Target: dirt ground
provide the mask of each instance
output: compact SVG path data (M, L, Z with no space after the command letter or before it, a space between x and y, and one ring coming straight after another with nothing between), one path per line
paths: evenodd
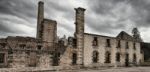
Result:
M130 67L126 68L114 68L110 69L98 70L92 70L82 71L78 71L81 72L150 72L150 67Z
M59 72L150 72L150 67L125 67L127 68L123 67L119 67L121 68L116 68L102 69L89 69L83 70L85 69L80 70L76 70L70 71L72 70L66 71L56 71Z

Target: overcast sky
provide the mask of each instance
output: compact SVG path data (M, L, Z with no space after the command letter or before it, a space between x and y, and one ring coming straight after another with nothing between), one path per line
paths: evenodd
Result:
M62 36L65 35L69 36L73 36L75 29L74 25L75 17L75 12L74 8L81 7L82 7L86 9L85 14L85 32L103 35L112 36L116 36L119 32L124 31L125 31L130 34L133 28L136 27L138 28L142 37L144 41L149 42L150 42L150 0L42 0L40 1L44 1L45 14L45 18L56 20L58 24L57 33L58 31L58 36ZM0 0L0 35L1 37L14 36L31 36L35 38L36 34L37 14L38 0Z

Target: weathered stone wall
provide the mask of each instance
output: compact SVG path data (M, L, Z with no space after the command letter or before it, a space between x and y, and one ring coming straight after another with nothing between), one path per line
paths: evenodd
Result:
M60 66L71 66L72 64L72 59L73 47L69 46L65 49L67 50L60 56Z
M136 62L137 60L137 64L141 64L139 63L141 62L143 58L141 54L142 54L141 51L141 46L140 42L137 42L136 45L136 50L135 51L137 58Z
M105 61L105 52L108 51L112 53L111 56L112 59L111 62L114 63L113 58L114 60L114 54L112 54L116 51L114 49L115 45L114 42L115 44L114 40L115 41L113 38L105 37L98 36L88 35L83 35L85 36L84 41L85 45L84 43L84 65L87 66L92 65L93 64L92 59L93 55L93 51L98 51L99 53L99 60L98 61L99 65L103 65ZM94 46L92 45L93 39L94 37L98 37L98 46ZM106 39L112 39L110 40L111 42L111 48L106 48Z
M43 48L42 46L39 50L38 46L39 44L41 45L44 43L38 43L38 41L36 39L27 37L9 37L4 40L0 42L0 51L1 49L0 53L4 53L5 55L4 61L5 59L5 61L2 67L16 68L29 67L44 67L44 68L52 66L52 60L51 62L52 58L51 59L52 55L52 51L44 49Z
M8 63L8 66L13 68L22 67L26 67L28 63L28 60L25 58L27 58L27 54L24 53L26 52L18 51L13 51L13 54L12 54L8 56L11 56L12 55L12 59L10 61L12 62ZM10 58L9 57L9 59L10 59Z
M42 34L42 41L43 41L47 43L48 43L49 46L53 46L54 42L56 41L57 33L57 25L56 21L45 19L44 19L42 23L43 27Z
M52 67L52 55L48 53L41 53L43 54L39 55L38 59L39 58L38 62L39 60L37 67L45 68L49 68Z
M8 66L8 67L12 68L16 68L29 67L41 67L46 68L52 66L52 57L51 59L52 55L48 53L45 53L37 54L37 52L27 51L29 52L25 51L14 51L14 53L10 55L12 55L11 64L9 61Z
M121 42L120 46L122 47L118 48L117 47L117 42L118 40L116 38L103 36L90 34L85 34L84 37L85 37L84 40L84 64L85 66L89 66L94 64L96 63L93 63L92 58L93 58L92 54L93 56L93 51L97 51L99 52L98 63L95 64L99 65L111 65L113 66L117 64L117 65L124 66L125 64L125 59L127 52L129 55L129 63L133 63L133 54L137 54L136 55L137 60L136 58L137 64L141 63L139 61L142 59L140 51L140 43L138 42L136 42L136 49L132 48L134 47L133 44L134 42L132 41L120 40L120 44ZM105 54L107 51L110 52L111 56L110 54L111 63L105 63L106 57L105 59ZM92 42L95 36L96 37L98 38L98 46L94 46L93 47ZM120 62L117 62L116 59L116 53L120 53ZM106 47L106 39L110 39L110 45L111 45L110 47ZM126 49L126 42L128 42L128 47L130 48Z

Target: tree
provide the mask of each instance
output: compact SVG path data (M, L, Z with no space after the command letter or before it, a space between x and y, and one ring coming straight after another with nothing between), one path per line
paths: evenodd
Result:
M134 40L137 41L143 42L142 41L144 40L141 39L140 32L139 33L138 28L133 28L132 32Z

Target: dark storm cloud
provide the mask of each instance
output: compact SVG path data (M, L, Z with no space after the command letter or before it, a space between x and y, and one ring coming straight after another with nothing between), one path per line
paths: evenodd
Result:
M101 22L97 20L92 20L92 22L90 18L89 21L87 18L88 27L92 29L93 31L107 33L112 34L121 28L122 29L124 29L124 26L126 26L126 24L120 24L112 25L113 22L112 21L102 22ZM97 21L99 22L96 22Z
M59 19L56 17L63 17L65 19L69 20L73 19L74 15L74 13L73 15L74 11L73 7L71 7L68 5L60 2L63 2L65 0L61 1L61 0L52 1L46 0L48 1L44 1L45 3L44 4L45 8L44 6L45 10L45 14L46 12L45 17L51 18L49 19L54 19L58 21Z
M150 1L148 0L129 0L129 3L134 7L138 17L141 19L139 20L135 18L134 20L138 26L145 27L149 27L150 25Z
M4 0L0 0L0 30L0 34L6 36L10 34L11 35L15 35L20 34L28 36L35 36L36 26L37 10L38 4L38 0L28 0L30 1L22 0L8 0L10 1ZM58 24L61 29L65 29L67 31L73 30L72 27L72 25L70 26L69 27L70 23L66 23L65 25L65 22L67 22L62 20L67 20L72 21L74 16L73 12L74 12L73 8L72 7L65 4L57 0L55 1L44 0L44 8L45 18L50 18L48 19L56 20ZM62 23L60 22L61 20L62 22ZM28 31L31 30L33 31ZM57 4L58 3L60 4ZM58 19L59 18L61 19ZM24 27L25 26L27 27Z
M140 28L145 27L143 28L148 27L150 27L150 2L147 2L150 0L91 0L88 1L89 6L89 10L88 14L92 14L96 16L94 17L93 17L89 15L86 17L88 17L87 20L87 26L93 30L94 31L98 31L99 33L103 32L110 33L114 33L118 30L124 29L126 30L131 26ZM106 18L108 19L103 19L103 17Z
M1 35L5 36L10 35L23 35L28 34L28 32L30 32L25 30L30 30L30 29L35 26L36 25L31 24L35 21L36 16L35 13L35 6L30 3L29 1L21 0L8 0L10 1L4 0L0 0L0 31ZM26 28L31 28L29 29ZM24 27L25 26L27 27Z
M106 14L110 13L110 11L114 8L116 4L122 2L126 0L93 0L91 4L91 1L89 0L89 2L88 2L91 10L97 14Z
M36 11L35 4L33 4L29 1L21 0L10 0L8 1L4 0L0 0L0 13L6 14L10 14L15 16L19 16L17 17L22 18L26 20L26 21L30 21L33 19L31 18L36 18L36 13L35 15Z

